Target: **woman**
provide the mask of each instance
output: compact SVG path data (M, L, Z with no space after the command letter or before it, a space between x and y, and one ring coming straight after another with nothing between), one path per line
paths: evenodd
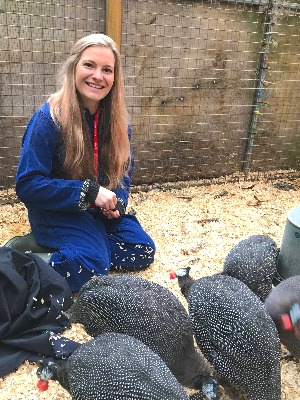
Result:
M131 129L128 123L124 95L124 86L118 49L112 39L103 34L93 34L79 40L74 46L60 73L61 80L60 87L39 110L34 113L25 131L22 143L22 149L16 176L16 191L19 198L26 205L32 232L38 244L55 249L49 263L55 270L65 277L71 289L75 292L94 275L108 274L110 270L125 270L130 271L143 269L153 262L155 250L154 242L142 228L135 216L125 214L134 162L131 146Z

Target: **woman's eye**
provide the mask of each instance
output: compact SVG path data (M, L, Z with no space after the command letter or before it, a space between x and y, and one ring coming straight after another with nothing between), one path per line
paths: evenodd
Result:
M93 64L88 62L84 63L84 67L85 66L89 68L93 67Z
M113 73L112 69L108 68L104 68L104 72L107 73Z

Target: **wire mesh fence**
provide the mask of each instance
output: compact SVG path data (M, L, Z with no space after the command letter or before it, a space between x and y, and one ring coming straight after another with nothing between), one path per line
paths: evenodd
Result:
M133 142L136 164L133 184L147 184L219 177L239 172L246 175L253 171L262 172L280 170L299 169L300 149L300 93L299 49L300 9L297 3L249 0L224 1L124 0L122 4L122 56L128 108L133 128ZM53 1L10 0L0 3L1 39L2 58L1 67L0 187L6 188L12 187L24 129L32 112L43 103L55 88L55 73L76 40L86 34L106 31L105 11L107 2L92 0Z
M60 66L65 60L73 43L80 38L91 33L105 32L105 1L91 0L83 1L46 1L9 0L0 2L0 13L1 35L0 42L1 50L0 127L0 188L5 189L13 186L16 169L21 147L21 141L24 130L33 112L45 102L50 94L56 90L56 73Z
M190 2L150 1L127 1L125 11L124 44L125 66L133 66L126 78L132 95L129 99L133 120L139 168L139 181L179 180L215 177L240 171L247 173L251 170L261 171L294 168L299 164L299 90L299 72L296 67L298 60L299 17L296 6L287 4L279 8L274 2L227 1L215 2L196 1ZM291 86L296 90L291 95Z

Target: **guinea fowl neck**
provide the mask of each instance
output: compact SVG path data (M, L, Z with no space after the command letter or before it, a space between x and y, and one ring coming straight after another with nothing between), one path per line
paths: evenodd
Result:
M179 286L184 297L187 298L188 296L189 291L192 285L195 281L195 280L188 275L187 275L183 277L179 276L178 279Z

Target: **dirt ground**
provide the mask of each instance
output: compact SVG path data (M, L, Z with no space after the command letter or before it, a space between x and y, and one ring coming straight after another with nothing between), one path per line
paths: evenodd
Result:
M233 183L224 179L223 183L192 182L183 184L155 186L146 191L135 190L131 194L128 210L133 209L142 225L155 241L157 248L155 262L145 271L135 274L165 286L170 290L186 305L185 301L179 290L177 280L170 280L169 274L173 270L177 271L180 267L191 266L191 276L196 278L213 274L221 271L223 262L230 249L241 240L255 234L264 234L275 240L279 248L280 247L288 210L300 205L300 178L290 178L282 172L279 179L241 180ZM48 391L40 393L37 388L36 365L26 362L15 371L0 380L0 400L16 400L21 399L36 400L43 399L54 400L71 399L70 395L55 382L50 382ZM25 207L20 203L0 204L0 245L4 243L13 236L27 233L29 229ZM282 373L282 400L300 400L299 361L281 361ZM80 342L89 340L80 325L74 325L62 334ZM224 400L240 400L245 398L237 391L224 384ZM0 198L5 203L6 192ZM12 191L11 197L15 197Z

